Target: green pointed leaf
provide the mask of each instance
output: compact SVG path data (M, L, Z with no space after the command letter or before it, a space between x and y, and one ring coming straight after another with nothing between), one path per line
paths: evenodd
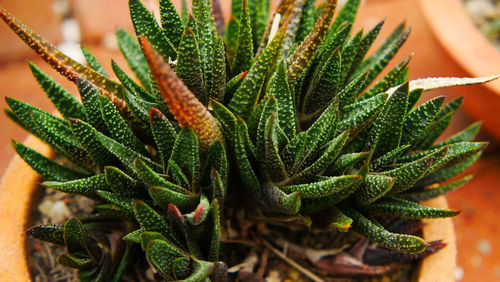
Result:
M372 87L361 97L364 99L369 98L379 93L384 92L392 87L399 85L399 78L405 71L410 61L411 57L407 57L407 58L397 65L388 73Z
M461 173L471 166L480 158L481 152L480 152L468 157L457 163L448 167L436 171L420 180L415 186L419 186L419 187L428 185L441 182L451 178Z
M27 235L33 238L54 244L64 246L64 231L63 226L59 225L46 224L32 227L26 231Z
M174 128L172 124L158 109L152 108L150 111L150 124L155 143L158 150L159 156L162 162L164 172L168 166L168 161L170 158L171 152L175 142L176 137L176 133Z
M258 47L265 32L269 15L269 1L265 0L248 0L248 4L250 12L251 21L252 27L252 32L253 44L256 49Z
M286 193L299 192L302 199L306 199L317 198L329 196L334 193L344 189L358 181L361 177L357 175L343 175L345 176L330 177L326 180L318 182L304 184L298 185L294 185L281 187L281 190Z
M375 160L370 163L372 170L378 170L383 167L385 166L389 166L391 164L403 154L407 149L411 147L411 145L405 145L397 148L385 154L379 158Z
M373 124L373 128L370 133L370 142L372 145L371 151L375 157L380 156L395 149L400 145L400 141L402 136L404 120L406 115L408 95L408 84L406 83L399 88L388 100L381 113Z
M29 66L34 76L43 90L45 92L56 108L61 114L65 119L74 118L85 119L85 110L82 104L60 85L54 81L45 73L33 63L29 61Z
M141 36L145 36L155 49L166 59L171 58L172 60L177 57L177 53L172 43L168 38L164 31L160 28L154 17L148 10L141 2L140 0L129 0L129 5L130 13L132 21L137 37Z
M101 197L107 201L113 204L122 209L122 212L126 217L133 218L134 212L134 204L135 200L134 199L127 196L123 196L119 194L105 191L98 190L96 193Z
M356 55L354 55L352 61L350 69L347 77L357 76L353 73L363 73L364 71L359 70L360 63L362 62L366 55L368 51L378 36L383 25L385 20L379 22L372 28L360 39L359 46L356 51ZM404 27L405 26L401 25L395 31L399 31L397 34L401 32Z
M175 235L173 228L166 222L164 218L145 203L141 201L136 201L134 205L134 213L137 220L141 226L145 231L151 231L158 232L165 236L173 242L177 243L179 242Z
M279 125L290 140L296 134L297 126L297 122L295 116L295 112L294 99L290 89L286 75L286 66L283 60L278 66L271 88L269 96L273 96L277 99L278 105L278 115L280 118L278 119Z
M171 0L160 0L160 14L162 27L163 31L168 39L173 45L175 47L179 46L179 44L183 30L183 25L180 17L176 9Z
M353 219L353 229L383 247L400 251L407 253L418 253L424 251L428 244L422 239L416 236L393 233L389 232L378 224L365 217L354 209L345 207L341 209L347 216Z
M265 163L266 171L273 182L278 182L284 180L288 177L285 166L281 159L278 146L277 133L275 128L280 126L276 124L275 116L273 113L269 118L266 124L265 131L264 139L265 157Z
M253 66L245 77L228 105L232 112L244 119L248 119L253 110L258 99L260 90L266 76L268 70L274 61L274 59L280 48L284 33L283 28L279 31L265 49L260 56L256 58Z
M226 70L226 63L225 48L223 40L218 34L214 42L214 49L212 69L212 79L210 92L209 96L214 99L223 103L224 99L226 88L226 79L227 75Z
M170 243L164 240L158 239L149 242L145 250L148 261L161 275L165 279L170 279L172 271L172 266L176 258L185 256L183 252L176 247Z
M163 101L163 98L155 98L154 96L139 85L131 78L112 60L112 68L115 74L126 89L136 97L143 100L154 103L154 102L158 102L158 100Z
M201 55L196 35L193 30L194 30L196 23L194 18L190 16L180 42L178 50L179 54L176 68L176 72L178 76L191 91L205 106L207 102L207 97L206 88L204 80L203 67L201 59Z
M123 146L128 147L138 152L144 153L145 155L146 151L143 144L134 134L126 122L112 103L108 98L104 96L99 96L99 103L100 101L102 115L105 122L112 138L117 142L121 143Z
M158 172L162 172L162 167L148 158L141 154L127 147L126 147L110 138L106 136L99 132L95 132L96 137L102 144L104 146L114 155L118 158L127 169L133 172L135 168L133 164L135 159L139 158L146 162L146 164Z
M469 142L473 140L477 135L478 134L482 124L482 122L477 122L463 130L450 137L442 142L432 147L437 147L435 148L441 147L447 145L463 142Z
M168 209L169 204L173 204L176 206L182 211L186 212L194 209L198 203L199 197L194 195L186 194L177 192L168 188L154 186L149 188L149 194L161 208Z
M396 180L389 194L396 194L406 190L410 188L421 178L425 175L433 163L433 157L427 157L404 165L395 169L381 173L384 175L395 178Z
M330 30L337 30L343 23L353 24L357 14L358 9L360 4L360 0L347 0L344 5L337 15L334 22L330 28L332 29Z
M345 107L342 111L339 121L338 130L346 130L351 129L351 132L356 132L358 128L362 128L374 119L380 112L384 106L387 98L387 94L382 93L369 99L358 102Z
M259 197L261 197L262 193L258 178L257 177L254 172L248 156L248 151L245 140L245 136L248 136L248 132L243 120L239 120L236 126L235 149L236 166L237 165L239 172L244 184L254 193Z
M197 175L200 169L199 149L198 144L198 138L195 133L191 129L187 128L183 128L179 133L175 142L170 159L176 163L184 172L190 179L193 184L197 182Z
M101 132L106 132L106 126L102 116L99 102L99 98L100 94L99 90L95 87L88 81L82 78L77 78L76 80L82 102L85 109L86 118L84 120L94 127L96 129Z
M426 201L435 198L439 196L444 195L457 189L469 182L473 177L473 175L468 175L458 180L444 185L431 186L423 190L412 191L398 194L397 197L400 198L411 201L421 202L422 201Z
M87 49L83 47L81 47L81 50L89 66L94 70L105 77L109 77L109 76L102 66L98 61L96 57Z
M247 0L243 0L242 5L242 10L238 24L239 28L238 37L238 43L234 59L232 63L232 73L235 74L240 73L244 71L250 70L252 66L253 54L253 48L254 48L252 36L252 24L250 18L250 14Z
M140 183L123 172L119 169L115 167L109 166L104 167L104 174L106 178L106 182L114 193L127 197L136 197L144 194L146 190L143 184Z
M356 192L355 197L357 203L361 205L367 205L372 203L382 197L389 192L392 188L397 179L392 177L376 174L370 174L366 176L363 182L359 188Z
M428 218L441 218L450 217L458 215L461 211L457 211L448 209L432 208L421 205L417 203L401 199L395 198L384 198L384 199L369 206L363 209L371 214L376 215L387 215L405 218L415 218L419 219Z
M107 165L113 164L117 162L117 160L101 143L96 137L95 134L96 130L89 124L81 120L77 119L70 119L69 122L73 135L75 138L85 150L88 154L91 159L101 168Z
M307 36L311 31L314 26L315 22L314 13L315 4L315 0L305 0L302 9L301 14L301 18L295 38L296 43L297 42L302 42Z
M347 232L351 226L353 221L350 217L346 216L341 210L334 206L334 207L331 208L331 212L327 220L328 220L328 227L332 230L336 230L340 232Z
M147 62L137 41L134 37L124 30L119 28L116 32L116 36L120 50L123 55L129 66L135 74L143 86L147 89L151 91L151 83L149 77L149 70Z
M328 170L332 172L329 174L336 175L341 175L345 173L348 169L352 167L358 163L362 160L366 158L369 154L368 152L359 152L361 153L356 153L344 154L339 157L338 158L334 163L333 166Z
M90 195L94 195L97 190L109 190L110 188L107 183L104 174L100 174L89 177L65 182L61 182L47 181L42 183L42 185L48 188L54 189L65 193L74 194Z
M262 185L262 192L266 203L272 210L286 214L290 215L294 215L298 213L300 209L301 205L301 197L300 192L293 192L288 195L284 192L278 187L271 183L267 183Z
M47 180L64 182L65 181L69 181L86 177L88 176L87 174L68 168L57 163L45 157L31 148L27 147L21 143L15 142L17 141L12 141L12 145L14 149L20 157L38 173L43 178Z
M402 144L412 144L420 138L421 133L425 132L426 128L433 122L444 101L444 97L437 97L423 104L410 112L407 116L403 127Z

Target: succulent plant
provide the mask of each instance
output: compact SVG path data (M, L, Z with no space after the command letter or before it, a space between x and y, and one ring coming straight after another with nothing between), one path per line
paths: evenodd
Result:
M407 39L409 31L401 24L373 54L367 57L367 53L382 28L383 20L367 32L360 31L350 36L360 0L348 0L334 20L336 0L327 0L318 7L313 0L281 0L272 16L268 13L269 0L232 0L232 16L226 26L219 12L212 14L212 3L207 0L194 0L191 14L185 8L180 15L170 0L160 0L161 26L139 0L129 0L130 12L137 39L120 28L116 33L120 49L136 77L132 78L113 61L112 68L119 82L112 80L92 54L84 48L88 66L73 61L2 9L0 15L16 34L56 70L78 86L80 99L75 98L31 62L30 69L61 115L56 116L18 100L7 98L6 114L16 123L51 146L65 161L59 162L45 157L20 143L13 142L14 149L45 180L42 184L48 188L96 199L93 213L78 219L72 218L63 225L42 225L28 229L29 236L66 247L67 253L58 258L58 263L78 269L80 280L119 281L131 261L143 259L133 255L136 248L141 248L157 279L198 281L227 279L227 266L221 260L221 241L227 228L222 223L243 213L249 222L282 223L301 226L304 233L316 227L334 237L352 229L380 247L368 252L368 262L389 253L400 262L410 258L419 258L443 247L437 243L428 243L407 228L407 235L388 231L393 218L423 219L456 216L458 211L426 207L418 203L454 190L471 179L470 175L451 182L442 183L462 172L477 160L486 144L473 141L480 127L479 122L441 142L435 142L450 123L461 103L462 97L445 104L442 96L418 105L423 92L444 86L487 82L494 77L478 79L434 78L408 82L408 57L373 84ZM336 274L371 274L353 267ZM220 11L219 2L214 0L215 11Z

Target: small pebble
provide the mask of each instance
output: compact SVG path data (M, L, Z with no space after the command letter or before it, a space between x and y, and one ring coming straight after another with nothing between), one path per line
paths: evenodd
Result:
M492 250L492 248L491 243L487 240L483 239L479 239L477 243L477 248L480 253L484 255L488 255L491 254Z
M47 215L52 223L55 224L61 224L65 222L67 218L71 216L71 213L66 204L62 201L56 201L58 202L54 202Z
M461 267L457 266L456 270L455 271L455 280L458 281L462 280L464 277L464 269Z

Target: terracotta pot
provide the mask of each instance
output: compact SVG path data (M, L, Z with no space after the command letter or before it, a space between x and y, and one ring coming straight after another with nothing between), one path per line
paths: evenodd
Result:
M500 51L495 48L473 23L463 5L461 0L422 0L418 2L423 13L436 38L442 46L461 68L466 72L468 76L475 77L486 76L500 74ZM455 94L461 96L466 96L463 107L472 118L479 120L483 120L485 129L500 140L500 79L484 85L474 86L454 89Z
M11 161L0 183L0 249L3 253L0 257L0 281L30 281L30 274L27 259L27 248L25 231L30 227L30 214L37 199L39 178L37 173L30 168L17 154ZM443 219L429 220L423 231L424 239L428 241L442 240L449 245L426 259L421 263L417 281L453 281L456 264L456 242L453 224L451 218ZM24 143L26 145L47 156L51 154L49 147L33 136L29 136ZM427 203L429 205L434 207L447 208L447 202L443 196Z

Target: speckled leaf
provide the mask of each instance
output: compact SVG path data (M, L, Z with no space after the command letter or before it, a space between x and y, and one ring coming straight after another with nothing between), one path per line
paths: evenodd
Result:
M176 163L183 171L189 178L192 184L196 183L198 174L200 169L200 159L199 154L198 139L195 133L191 130L186 128L181 130L178 135L174 145L170 159Z
M407 200L417 202L426 201L448 193L453 191L461 187L470 181L473 177L473 175L468 175L456 181L443 185L433 185L425 189L421 190L412 191L398 194L397 197Z
M269 10L269 4L267 0L248 0L248 4L250 12L253 44L256 49L259 45L264 34L267 24L269 13L268 8Z
M239 120L236 126L235 137L235 153L236 163L241 177L246 186L259 197L262 195L261 187L260 186L259 181L254 172L248 156L245 139L245 136L248 136L248 132L243 120Z
M390 60L394 57L399 50L406 41L410 33L410 29L398 34L396 30L382 45L376 52L362 63L357 70L355 74L362 73L369 70L368 82L372 82L388 64Z
M105 77L109 77L109 76L97 59L89 50L83 47L81 47L82 54L83 54L88 65L94 70Z
M420 180L415 186L419 186L419 187L437 183L444 181L461 173L471 166L480 158L481 152L480 152L468 157L457 163L449 167L436 171Z
M140 46L134 37L124 30L122 29L117 29L116 36L120 50L123 55L129 66L135 74L141 83L146 89L151 90L151 83L149 79L149 70L146 59L145 59Z
M299 192L302 199L307 199L325 197L332 195L332 194L344 189L358 181L361 177L357 175L345 175L341 176L335 177L330 177L326 180L322 181L298 185L293 185L281 187L281 190L286 193Z
M246 120L250 117L250 115L254 109L259 96L261 87L265 79L268 70L280 48L284 33L285 25L278 32L259 57L256 58L253 66L240 85L228 105L231 110L237 115Z
M161 93L169 107L170 111L179 123L180 127L189 127L195 132L199 139L200 149L205 150L214 141L221 140L223 136L219 127L216 121L208 110L182 82L168 64L153 48L144 37L140 37L140 42L159 88Z
M407 116L403 128L403 133L401 141L401 144L412 144L420 138L420 134L424 132L429 125L433 122L443 103L445 98L443 97L438 97L428 101L410 112Z
M48 188L54 189L65 193L74 194L90 195L94 195L97 190L109 190L110 188L107 183L104 174L99 174L86 178L64 182L45 181L41 184Z
M238 22L239 29L238 36L238 42L234 59L232 62L232 67L231 69L233 74L240 73L244 71L250 70L252 66L253 54L253 48L254 48L252 36L252 26L248 4L248 0L243 0L242 5L242 11L240 14L240 18Z
M227 69L226 64L225 48L224 43L221 37L218 34L214 41L214 49L212 69L212 75L211 86L210 90L209 97L223 103L226 89L226 79L227 75L226 70Z
M115 155L130 172L134 172L135 168L133 164L135 159L138 158L142 159L144 161L157 172L162 172L162 167L148 158L141 154L127 147L126 147L112 139L106 136L99 132L95 132L96 136L101 143L114 155Z
M350 129L355 132L357 128L362 127L373 120L382 109L387 99L387 94L382 93L377 95L372 98L352 104L343 108L339 121L338 130L345 130Z
M238 40L239 24L237 19L233 12L230 16L229 20L226 25L226 30L224 40L226 46L227 54L229 61L232 62L236 53L237 48L238 44ZM234 75L233 71L230 72ZM233 4L236 1L232 1Z
M302 10L301 16L301 20L298 27L297 33L295 37L295 41L298 42L302 42L307 36L311 31L314 26L315 22L314 16L315 0L305 0Z
M136 201L134 205L134 213L138 222L145 231L151 231L158 232L162 234L168 238L166 239L172 240L172 242L179 243L178 239L175 237L173 228L166 222L164 218L145 203L141 201Z
M170 58L173 60L177 57L177 53L174 47L156 21L154 17L148 10L141 2L140 0L129 0L129 6L130 14L132 21L137 37L146 36L151 43L158 52L166 59Z
M136 97L149 102L156 102L163 101L158 99L158 97L155 97L139 85L131 78L113 61L112 62L112 68L115 74L126 89Z
M203 194L200 195L200 196L198 205L193 212L184 215L184 216L188 223L192 226L198 226L206 221L207 218L210 210L210 203L207 197Z
M123 172L119 169L111 166L107 166L104 170L104 174L107 182L113 192L120 195L127 197L136 197L144 194L146 190L143 184L140 183Z
M443 132L447 129L451 122L453 117L456 112L451 112L437 120L426 129L420 136L420 142L414 145L415 148L422 149L426 148L431 147Z
M134 212L134 204L135 200L132 198L125 196L120 195L116 193L106 192L108 191L102 191L98 190L96 193L102 198L111 203L122 209L125 216L133 218Z
M298 173L291 178L293 179L292 183L306 183L321 172L333 164L334 161L346 143L349 136L349 132L345 131L330 142L326 145L324 150L321 154L319 158L311 165Z
M348 169L352 167L358 163L362 160L366 158L369 154L368 152L362 152L358 153L354 153L344 154L339 157L338 158L334 163L332 167L327 170L330 171L332 175L341 175L345 173Z
M205 161L202 172L202 178L208 182L213 176L214 170L223 183L223 198L226 195L227 183L229 172L229 163L227 158L226 149L223 143L219 142L215 142L210 145L206 159L211 161Z
M400 145L406 113L408 96L408 84L406 83L401 86L388 100L381 113L373 124L373 128L370 133L370 143L372 146L371 151L375 157L380 156L395 149Z
M364 89L368 73L362 73L356 77L351 81L344 87L340 89L339 93L337 95L337 99L339 100L339 104L340 108L344 108L344 106L351 104L355 101L355 99L361 91L363 89ZM340 82L342 81L342 77L339 81ZM342 62L344 62L344 59L342 59Z
M369 174L364 178L363 182L359 188L356 192L355 197L356 202L361 205L367 205L372 203L382 197L390 191L397 179L392 177L376 174Z
M26 231L27 235L38 240L40 240L63 246L64 246L64 231L63 226L59 225L47 224L32 227Z
M205 281L209 276L212 272L214 268L214 263L212 262L202 261L198 261L198 260L194 262L194 268L192 274L185 279L187 281Z
M305 98L303 111L307 114L312 113L319 108L324 107L324 105L328 105L337 94L337 88L339 87L339 83L341 68L341 61L340 52L337 48L331 55L325 63L323 68L320 69L315 79L313 87L310 91L309 95Z
M287 194L278 187L271 183L267 183L262 185L262 192L266 203L272 210L286 214L290 215L294 215L298 213L300 209L301 205L301 197L300 192L292 192L291 194Z
M266 123L264 137L265 164L265 170L273 182L277 182L285 180L288 176L285 166L282 160L281 160L279 147L277 133L276 133L278 125L273 113L269 118Z
M150 124L155 143L158 149L158 153L160 158L162 162L164 172L168 166L168 161L170 158L171 152L175 142L176 136L175 129L170 121L157 109L151 107L150 114Z
M442 218L455 216L461 213L458 211L447 209L432 208L421 205L417 203L401 199L388 197L390 198L384 198L384 199L364 208L364 210L371 214L376 215L387 215L405 218L415 218L419 219L428 218Z
M66 122L63 124L52 118L50 116L38 111L31 111L32 120L37 129L39 135L43 141L49 144L63 155L72 161L88 169L94 168L93 162L88 158L88 154L81 147L79 143L74 137L70 127Z
M482 151L486 147L488 143L486 142L460 142L458 143L451 144L447 146L449 149L447 154L430 168L429 172L435 171L447 166L452 165L470 156Z
M104 96L100 96L99 101L101 108L102 116L107 126L109 132L111 136L115 141L120 143L124 146L132 149L143 154L147 153L142 142L137 138L129 127L126 121L122 117L118 111L112 103L108 98Z
M92 256L89 248L87 236L81 221L75 218L72 218L65 222L64 227L64 239L67 252L68 251L69 255L84 256L88 258L97 259Z
M201 55L196 35L193 31L196 24L195 20L190 14L186 27L182 36L178 50L179 54L176 67L176 72L178 76L200 101L205 104L207 103L207 96L202 67Z
M256 139L256 148L257 158L260 163L262 168L266 167L264 163L265 161L265 133L266 125L271 116L277 114L277 101L275 97L269 97L260 103L264 103L264 106L258 122L257 134L254 138Z
M357 14L360 2L360 0L347 0L341 10L338 13L331 27L331 30L337 30L343 23L353 24Z
M379 22L362 37L359 43L359 47L357 48L356 53L353 57L350 69L347 77L352 76L353 72L362 73L361 71L358 71L359 66L365 57L368 51L378 36L383 25L385 20ZM402 24L397 30L402 29L398 32L400 33L404 27Z
M56 108L61 114L65 119L73 118L86 119L85 110L82 104L60 85L57 83L33 63L29 62L29 66L34 76L43 90L45 92Z
M183 252L176 247L170 243L164 240L156 239L149 242L145 250L148 261L161 275L165 279L171 280L172 266L176 258L185 256Z
M370 98L379 93L384 92L394 86L397 86L399 83L399 78L404 72L408 65L410 61L411 57L407 57L407 58L397 65L388 73L373 86L364 93L362 97L364 99Z
M176 9L171 0L160 0L160 14L162 27L163 31L168 39L176 49L179 45L179 44L183 30L183 25L180 17Z
M411 145L403 145L393 150L374 160L370 163L371 169L376 171L383 167L387 166L391 164L402 155L405 151L411 147Z
M286 145L282 153L282 159L286 165L287 171L291 171L298 166L299 162L304 155L306 147L306 143L308 139L307 132L303 131L294 136L288 145Z
M31 148L27 147L21 143L15 142L17 141L12 141L12 145L14 149L20 157L38 173L43 178L47 180L64 182L65 181L69 181L86 177L88 176L87 174L80 172L74 170L61 165L45 157Z
M225 136L231 145L231 147L234 143L236 133L235 132L237 119L230 110L226 108L223 104L215 100L211 100L211 106L219 124L222 126L223 132Z
M75 138L80 144L84 149L92 160L101 168L107 165L114 164L117 160L100 142L96 137L94 133L96 130L92 126L85 122L81 120L77 119L70 119L69 122L72 131Z
M134 167L143 183L149 187L155 186L159 186L167 188L173 191L187 195L189 194L189 191L184 188L174 184L169 181L163 176L157 173L150 168L145 162L138 158L134 162Z
M277 100L278 104L278 115L280 118L278 119L279 125L290 140L294 136L295 136L297 128L297 123L295 113L294 99L289 86L286 75L286 64L282 61L278 66L270 91L270 96L274 96Z
M169 204L173 204L177 206L180 210L186 212L194 209L198 203L199 197L195 195L184 194L174 191L168 188L154 186L149 188L149 192L150 196L154 199L157 204L164 209L168 209Z
M100 93L98 89L93 86L90 82L81 78L77 78L77 84L82 102L85 108L85 112L86 116L85 121L89 123L93 127L99 131L104 132L107 130L106 125L102 117L99 100Z
M407 253L416 253L424 251L428 244L422 239L416 236L393 233L389 232L378 224L365 217L357 211L351 208L341 207L342 211L348 216L354 220L352 226L354 230L365 236L372 241L386 248L397 250Z
M476 122L470 126L445 140L434 146L432 147L441 147L446 145L453 144L461 142L468 142L474 140L474 139L477 135L478 134L482 124L482 122Z
M427 157L404 165L395 169L388 171L383 172L382 174L388 176L395 178L396 180L389 194L393 195L401 192L406 190L410 188L421 178L425 175L433 163L433 157Z
M295 51L289 60L287 74L291 87L294 88L298 79L304 74L304 71L312 59L314 54L318 49L320 47L321 43L326 36L334 14L337 1L335 0L327 0L325 5L319 18L316 22L313 28L309 34Z

